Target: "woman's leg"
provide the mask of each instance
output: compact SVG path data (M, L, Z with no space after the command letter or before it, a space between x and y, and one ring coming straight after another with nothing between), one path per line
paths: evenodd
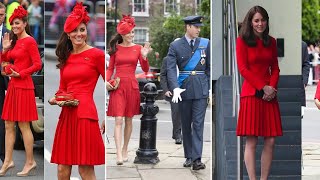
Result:
M57 168L58 168L58 180L70 180L71 173L72 167L73 166L67 165L63 165L59 164Z
M25 148L26 156L26 162L22 171L22 173L24 172L28 172L32 167L36 166L36 163L34 159L33 152L33 148L34 140L33 135L30 128L30 122L18 122L19 127L22 134L23 139Z
M115 121L114 136L116 148L117 152L116 151L117 158L117 162L121 162L123 161L122 156L121 147L122 135L122 131L123 117L117 117L116 116Z
M80 177L81 175L82 180L96 180L95 172L94 170L94 166L86 165L79 165L78 169L79 171Z
M256 147L258 139L257 137L253 136L247 136L246 139L246 143L245 147L244 158L246 166L246 167L248 174L250 180L256 180L256 174L255 167L256 163L255 159Z
M275 138L273 137L265 137L264 140L264 146L261 157L261 180L267 180L269 173L273 157L273 151L275 142Z
M126 160L128 160L128 146L132 131L132 117L125 117L125 121L124 136L124 144L122 150L123 159Z
M5 121L5 155L5 159L1 168L0 172L4 172L8 167L12 163L13 163L12 155L13 153L13 148L15 141L15 122L13 121Z

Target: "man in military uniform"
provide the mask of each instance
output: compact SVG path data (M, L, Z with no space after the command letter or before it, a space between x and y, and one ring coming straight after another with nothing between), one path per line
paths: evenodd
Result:
M173 93L172 101L176 103L180 100L179 105L179 110L181 114L181 119L183 139L184 152L186 160L183 166L186 167L192 167L193 170L205 169L205 165L201 161L203 145L203 137L204 121L209 93L210 83L210 40L203 38L199 38L200 28L204 24L202 23L203 17L201 16L189 16L183 19L185 23L185 35L178 40L171 43L169 49L167 56L167 77L169 88ZM176 66L177 64L180 72L177 72ZM177 77L177 73L180 75Z

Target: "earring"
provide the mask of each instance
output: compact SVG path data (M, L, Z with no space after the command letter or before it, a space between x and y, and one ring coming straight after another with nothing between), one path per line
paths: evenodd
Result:
M70 36L68 36L68 39L70 39Z

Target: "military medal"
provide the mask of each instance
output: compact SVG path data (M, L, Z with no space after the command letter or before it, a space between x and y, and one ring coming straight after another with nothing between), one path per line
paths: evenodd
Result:
M201 50L201 60L200 61L201 65L204 65L205 63L205 56L206 58L205 50Z

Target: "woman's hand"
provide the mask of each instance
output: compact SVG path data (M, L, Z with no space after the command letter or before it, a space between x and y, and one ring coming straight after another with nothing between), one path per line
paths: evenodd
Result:
M149 42L146 42L143 48L141 48L141 55L142 55L144 59L146 59L148 54L152 51L152 49Z
M103 122L101 124L100 130L101 134L104 134L105 132L105 120L103 120Z
M277 91L276 89L271 86L266 85L265 87L264 85L263 92L264 90L264 95L262 99L268 101L270 101L275 98Z
M165 94L165 96L170 97L172 96L172 93L169 91L168 90Z
M52 97L52 98L48 100L48 103L51 105L56 105L57 103L56 99L54 98L56 97Z
M113 90L114 89L114 85L113 87L107 80L106 82L106 86L107 90Z
M7 51L11 46L12 40L10 40L9 33L6 32L2 38L2 46L4 51Z
M13 68L10 68L12 72L12 73L7 75L7 76L12 77L20 77L20 74L12 69Z
M320 111L320 103L318 99L314 99L315 103L315 104Z

